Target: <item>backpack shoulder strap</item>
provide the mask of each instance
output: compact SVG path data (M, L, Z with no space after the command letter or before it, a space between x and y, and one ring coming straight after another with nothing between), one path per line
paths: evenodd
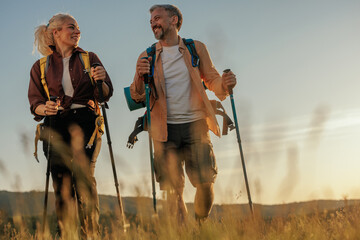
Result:
M50 100L50 96L46 81L45 77L49 64L49 55L45 57L42 57L40 60L40 64L41 82L43 86L43 88L47 96L48 100ZM42 140L42 135L41 135L44 130L41 130L44 128L44 124L43 123L39 123L36 127L35 136L35 141L34 139L35 146L35 150L33 154L38 163L39 162L37 152L37 144L39 140Z
M90 148L92 147L95 140L97 141L100 140L104 132L104 120L101 114L99 104L96 100L95 103L95 111L98 115L98 116L95 121L95 128L93 133L92 136L87 144L86 148ZM82 64L86 73L88 73L90 79L93 86L95 86L95 82L93 79L91 75L91 67L88 50L84 52L79 54L79 57ZM96 159L98 155L100 150L99 148L101 144L97 144L95 149L94 152L93 159Z
M198 67L199 65L200 60L198 55L196 51L195 44L193 40L194 39L186 39L184 38L182 39L184 43L188 49L192 57L192 66L194 67Z
M154 75L155 62L156 56L156 43L155 43L151 45L151 46L146 49L147 55L148 57L152 57L152 60L150 64L150 74L148 75L149 79L153 79ZM153 91L155 99L158 99L158 96L155 85L154 83L152 87L153 89L155 91ZM150 80L150 82L152 81L154 80Z
M153 77L154 73L154 65L156 57L156 43L152 44L150 47L149 46L146 50L148 57L152 57L151 68L151 72L149 76L149 77Z
M156 43L153 44L149 47L146 49L146 51L148 55L149 58L151 56L152 57L156 55L155 52L156 54Z
M89 56L89 52L87 51L84 52L79 54L79 57L82 64L84 68L84 72L88 73L90 79L93 86L97 85L96 84L94 80L91 75L91 66ZM96 104L95 110L97 114L101 115L99 104L96 100L95 102L95 106ZM105 104L104 102L105 106L107 106L106 102Z
M95 83L91 75L91 70L90 72L91 67L89 58L89 54L87 50L86 52L82 53L79 54L79 57L81 62L84 67L84 71L89 75L91 82L94 87Z
M41 82L43 86L45 92L49 100L50 100L50 96L49 92L45 78L45 77L49 63L49 56L47 56L40 59L40 66L41 78Z

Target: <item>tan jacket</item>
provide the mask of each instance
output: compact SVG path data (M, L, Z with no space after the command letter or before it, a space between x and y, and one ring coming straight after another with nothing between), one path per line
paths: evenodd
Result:
M200 59L199 67L193 67L191 61L191 55L181 38L179 36L179 49L184 58L185 62L192 80L192 87L195 87L198 91L198 95L202 100L204 104L204 111L206 114L206 119L209 129L215 134L220 137L220 130L215 115L215 113L205 91L202 81L203 80L208 89L214 92L217 97L221 100L225 99L228 94L228 92L222 88L222 78L213 65L205 44L198 41L194 41L196 50ZM154 72L154 82L158 96L158 99L155 101L154 93L150 98L150 106L153 106L151 113L151 124L152 136L154 140L163 142L167 141L167 114L166 91L165 82L160 54L162 51L162 47L159 41L156 45L156 56ZM130 87L131 97L137 102L145 101L145 87L142 77L141 79L136 71L133 82ZM147 56L146 50L140 54L139 59Z

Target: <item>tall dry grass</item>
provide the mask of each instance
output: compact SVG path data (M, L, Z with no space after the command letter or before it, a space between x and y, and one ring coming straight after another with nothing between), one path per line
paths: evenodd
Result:
M355 205L332 211L324 211L320 212L315 209L313 213L307 215L293 214L283 217L270 218L266 219L260 216L260 210L258 207L254 217L235 214L230 208L226 209L221 216L214 214L200 226L190 213L184 224L179 225L174 215L166 213L165 207L160 211L158 216L151 216L147 213L139 212L133 216L128 216L128 222L131 224L126 233L121 230L118 218L114 215L102 216L101 221L101 239L111 240L116 239L157 239L161 240L176 239L204 239L208 240L253 239L283 240L296 239L317 239L321 240L338 239L360 239L360 205ZM21 240L44 239L59 239L56 235L48 233L44 236L40 234L40 226L39 222L33 223L29 225L24 218L10 219L6 219L4 214L0 214L0 240L13 240L17 239ZM79 239L74 235L68 236L63 239Z
M127 213L127 220L130 225L125 234L122 230L118 215L117 217L115 213L108 213L100 216L101 239L109 240L118 239L157 239L161 240L192 239L220 240L241 239L262 239L266 240L311 239L321 240L338 239L360 239L360 206L346 206L343 208L331 211L320 211L315 208L312 214L292 214L284 216L269 218L262 217L258 205L255 209L255 216L251 216L234 210L230 207L222 208L225 210L221 214L216 212L211 215L211 217L200 226L195 220L192 213L189 214L184 224L179 225L175 215L168 212L166 206L159 207L160 211L158 216L152 216L150 213L152 208L145 205L140 193L137 202L137 209L136 214L131 215ZM41 232L40 216L9 218L4 212L0 210L0 240L11 240L60 239L56 234L56 215L49 216L47 232L43 235ZM63 239L78 239L78 235L71 234L75 231L71 230L65 233ZM289 154L289 159L294 159L293 154L296 158L296 149L290 149ZM7 170L0 160L0 171L4 172ZM289 193L288 188L281 192ZM293 165L288 168L293 170Z

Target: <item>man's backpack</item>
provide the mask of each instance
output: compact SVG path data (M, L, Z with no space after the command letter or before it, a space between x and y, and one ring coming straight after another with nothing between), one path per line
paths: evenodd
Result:
M224 108L220 102L216 100L210 100L212 106L214 110L215 114L223 116L223 128L222 135L227 135L228 129L233 130L235 127L231 119L227 114ZM133 132L129 136L127 144L127 148L132 148L137 140L138 142L137 134L143 131L147 131L146 112L143 116L139 117L135 124ZM200 63L200 59L198 55L196 50L194 41L192 39L188 39L182 38L183 41L191 55L192 61L192 67L198 67ZM131 111L141 108L145 107L145 102L136 102L131 98L130 91L130 87L125 87L124 91L127 103L130 110ZM152 78L154 74L154 69L156 54L156 42L150 47L146 49L148 57L152 57L152 61L150 65L151 69L149 76L149 78ZM207 88L203 81L204 88L207 89ZM155 95L156 97L156 89L154 89Z
M194 67L198 67L200 62L200 60L198 54L197 54L194 41L191 39L187 39L183 38L182 40L188 49L192 57L192 66ZM130 111L132 111L136 110L140 108L144 108L146 103L142 102L135 102L131 97L130 91L130 87L124 87L124 92L127 104ZM146 49L147 55L148 57L152 57L151 68L151 70L149 76L150 78L153 77L154 72L154 68L156 56L156 43L155 43ZM152 90L155 91L155 96L156 94L156 88ZM205 85L204 86L206 89Z

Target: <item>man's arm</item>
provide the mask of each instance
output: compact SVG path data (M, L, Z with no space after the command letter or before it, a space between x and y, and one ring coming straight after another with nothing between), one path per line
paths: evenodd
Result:
M145 50L138 58L137 62L135 75L132 83L130 87L130 92L131 96L134 101L139 102L145 101L146 96L145 95L145 88L144 79L143 75L150 72L150 64L148 60L142 58L147 57L147 54Z
M201 77L209 90L214 92L217 97L221 100L224 100L229 93L228 93L227 89L224 88L222 82L223 82L221 76L216 69L212 62L211 58L205 45L199 41L195 41L195 46L199 56L200 60L199 70L200 70Z

